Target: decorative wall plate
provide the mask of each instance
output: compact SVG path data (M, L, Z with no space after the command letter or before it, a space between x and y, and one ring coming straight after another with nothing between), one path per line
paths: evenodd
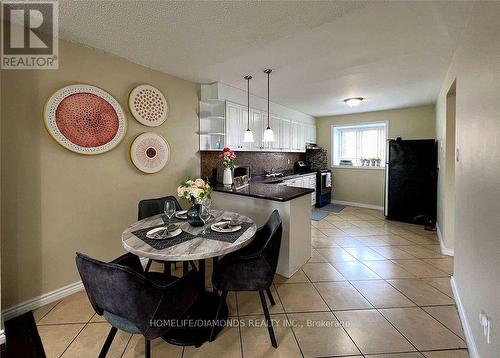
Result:
M129 96L129 109L136 120L145 126L154 127L161 125L167 119L168 113L168 105L165 97L160 90L153 86L144 84L136 87L132 90Z
M155 133L147 132L139 135L133 142L130 148L130 156L133 163L140 171L147 173L155 173L161 170L168 162L170 155L170 149L167 141L161 136Z
M109 151L119 144L126 134L127 124L124 112L118 102L107 92L97 87L81 84L65 86L54 93L47 101L44 111L44 124L50 135L65 148L77 153L89 155L99 154Z

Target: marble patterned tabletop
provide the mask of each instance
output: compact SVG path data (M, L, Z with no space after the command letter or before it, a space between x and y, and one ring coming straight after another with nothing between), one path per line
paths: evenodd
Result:
M257 229L256 224L249 218L237 213L214 210L211 214L215 217L206 226L198 227L193 227L187 221L183 221L179 224L182 230L195 236L195 238L167 248L161 249L155 249L132 233L138 230L164 224L164 222L161 214L146 218L130 225L122 234L122 244L126 251L130 252L138 256L163 261L184 261L204 259L223 255L237 250L249 244L253 239ZM228 218L253 224L246 229L243 228L239 231L240 235L234 243L210 239L211 230L209 226L214 223L219 221L223 218ZM198 237L205 228L207 230L203 237Z

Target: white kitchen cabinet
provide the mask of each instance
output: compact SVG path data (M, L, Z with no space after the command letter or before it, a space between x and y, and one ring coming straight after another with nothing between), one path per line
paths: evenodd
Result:
M301 176L297 178L289 179L283 181L280 185L283 185L304 188L309 188L315 190L311 195L311 205L315 205L316 203L316 174L309 174L307 175Z
M292 142L291 144L292 132L291 121L287 119L283 118L281 118L280 123L280 150L283 151L288 151L292 150Z
M251 109L250 113L251 117L251 122L250 129L252 130L254 138L254 142L250 144L252 150L263 150L263 141L262 143L264 127L263 129L263 112L255 109Z
M230 148L234 150L239 150L242 142L240 134L241 128L241 122L242 110L241 106L230 102L226 102L226 141L225 145Z
M304 126L305 139L305 143L316 143L316 125L306 124Z

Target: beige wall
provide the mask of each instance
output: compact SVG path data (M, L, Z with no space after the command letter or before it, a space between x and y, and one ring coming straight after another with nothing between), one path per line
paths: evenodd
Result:
M416 139L435 138L435 110L434 105L423 106L390 110L318 118L316 122L318 145L328 150L328 162L331 166L332 145L331 140L331 126L366 122L389 121L389 138L401 137L405 139ZM343 201L379 206L383 206L384 200L384 170L378 170L343 168L332 168L334 179L334 190L333 199Z
M113 259L124 252L119 236L126 226L137 219L137 202L141 199L175 193L175 189L182 178L199 174L198 138L196 134L198 127L197 112L198 108L197 85L132 63L125 60L90 48L60 41L60 69L40 71L4 71L2 78L1 182L2 196L1 206L2 266L2 291L3 309L80 280L74 262L74 252L79 251L104 260ZM118 100L126 112L129 126L126 137L121 144L110 152L95 156L81 156L64 149L49 136L42 124L42 109L47 98L59 88L74 83L88 83L105 89ZM150 128L140 125L130 114L127 108L127 96L131 89L139 83L148 83L158 87L166 96L169 103L169 116L165 124L157 128ZM170 161L160 173L149 175L143 174L134 167L129 158L129 146L138 133L152 131L163 135L169 143L172 151Z
M473 2L468 25L462 36L442 88L437 107L442 109L446 99L446 93L456 78L456 145L460 152L459 161L455 163L455 203L454 278L480 357L498 357L500 350L500 238L500 153L500 44L499 35L500 2ZM478 320L481 310L491 318L491 342L487 344ZM438 128L445 128L446 115L438 114ZM442 195L438 200L443 201Z

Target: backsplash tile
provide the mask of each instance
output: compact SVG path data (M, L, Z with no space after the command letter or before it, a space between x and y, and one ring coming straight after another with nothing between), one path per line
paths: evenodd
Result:
M295 161L301 160L305 160L305 153L294 153L272 152L236 152L237 157L236 162L237 165L250 165L252 175L257 175L264 174L265 171L269 171L272 167L276 171L286 171L293 170L293 165ZM201 174L202 178L208 177L212 177L212 170L218 166L221 162L219 156L220 152L215 152L201 151Z

